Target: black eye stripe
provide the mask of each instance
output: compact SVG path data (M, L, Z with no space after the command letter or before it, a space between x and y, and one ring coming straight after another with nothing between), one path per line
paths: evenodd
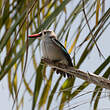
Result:
M42 36L42 33L40 33L40 36Z

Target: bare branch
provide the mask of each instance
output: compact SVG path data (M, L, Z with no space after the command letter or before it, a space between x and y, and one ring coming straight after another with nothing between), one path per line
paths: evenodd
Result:
M82 71L78 69L73 68L75 67L70 67L66 65L60 63L56 63L48 59L44 59L46 58L42 59L42 63L43 62L49 65L53 68L56 68L63 71L72 75L74 75L74 76L87 81L90 83L92 83L96 85L101 87L102 88L109 89L110 91L110 80L109 80L105 78L92 73L87 73Z

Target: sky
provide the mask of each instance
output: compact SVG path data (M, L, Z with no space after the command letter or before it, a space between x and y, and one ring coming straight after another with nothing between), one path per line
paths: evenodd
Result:
M65 104L64 110L68 110L68 108L76 110L92 110L92 108L90 106L91 93L90 93L78 98L72 99L69 104ZM12 104L12 98L10 98L8 88L7 77L5 77L0 83L0 110L11 110ZM96 46L92 51L90 55L89 55L84 63L80 68L83 71L88 72L86 71L92 72L104 61L101 57L100 59L97 49L96 48ZM103 34L101 38L97 41L99 42L97 43L101 51L105 57L106 59L110 54L110 34L109 36L110 30L110 25ZM104 98L101 98L99 103L98 110L109 110L110 108L110 100L108 96L107 96L109 92L108 90L104 90L102 94L103 94ZM32 99L27 92L25 96L25 100L24 109L22 110L30 110L31 108ZM92 84L84 90L81 94L85 93L89 91L93 91L93 87L96 87ZM67 6L67 9L71 11L73 7L73 3L75 6L76 1L72 0L74 1L70 2ZM83 40L87 32L86 28L85 31L80 35L82 36L78 42L79 45ZM28 79L30 78L30 74L32 69L32 67L30 71L30 68L27 68L26 70L27 74L26 78ZM77 80L74 88L81 84L84 81L78 78L77 79ZM52 110L57 110L57 109L59 102L55 103L53 103ZM106 0L106 5L105 3L106 9L106 10L110 7L109 0ZM30 58L31 58L28 54L28 66L30 67ZM55 79L52 83L54 84L54 83L58 77L55 73L54 75ZM74 23L74 29L78 28L77 27L78 21L75 25ZM77 61L80 56L81 50L79 53L79 57L77 57ZM64 44L64 42L63 40L59 41L63 44ZM64 82L65 79L63 78L61 82L61 83ZM95 21L90 21L90 25L91 24ZM39 59L39 61L41 57L39 52ZM79 107L75 107L76 105L80 105ZM80 22L80 15L78 19ZM34 84L34 80L33 78L33 83L31 84ZM45 84L45 81L43 81L43 84ZM71 31L70 35L73 34ZM31 52L31 49L28 50ZM108 21L110 22L110 18ZM52 26L50 29L52 30ZM109 67L110 65L110 64L108 65ZM69 45L68 43L68 45L67 48ZM36 40L35 42L37 42ZM37 52L36 54L38 54ZM23 91L22 89L21 91ZM56 33L57 35L57 32ZM33 85L32 86L33 88ZM57 96L57 93L56 94ZM84 103L86 104L83 104Z

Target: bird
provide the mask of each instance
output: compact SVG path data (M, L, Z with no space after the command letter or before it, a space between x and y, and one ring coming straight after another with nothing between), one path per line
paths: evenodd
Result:
M42 41L41 43L42 55L43 53L43 58L47 58L52 61L62 63L68 66L73 67L72 61L70 56L68 52L64 46L57 40L57 37L54 31L48 30L44 30L38 33L39 34L28 35L28 38L34 38L34 39L36 38L41 40ZM68 78L72 78L73 76L58 69L53 68L55 69L53 70L55 70L58 75L59 73L65 77L67 75Z

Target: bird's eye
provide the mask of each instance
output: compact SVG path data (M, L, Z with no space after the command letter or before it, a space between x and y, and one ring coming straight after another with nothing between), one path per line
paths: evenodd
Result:
M47 32L44 32L44 36L46 33Z

